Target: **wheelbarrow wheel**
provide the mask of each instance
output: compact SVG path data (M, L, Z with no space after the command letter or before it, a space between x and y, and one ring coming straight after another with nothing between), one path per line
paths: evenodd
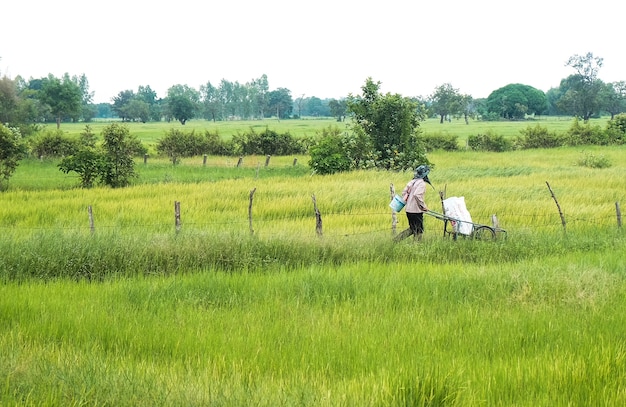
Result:
M488 226L480 226L474 230L473 237L476 240L485 240L483 241L495 240L496 236L495 230L492 228Z

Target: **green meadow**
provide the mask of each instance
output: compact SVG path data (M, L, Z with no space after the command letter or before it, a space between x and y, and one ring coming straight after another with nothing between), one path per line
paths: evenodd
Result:
M432 188L427 189L426 200L431 209L441 212L440 190L448 196L463 196L475 223L490 225L494 215L508 234L491 241L444 237L442 220L426 216L424 240L392 242L394 217L389 206L392 187L399 192L413 175L409 172L363 171L327 176L312 175L305 156L285 157L246 157L238 168L237 157L188 157L175 167L163 157L137 158L138 177L131 187L79 189L76 176L61 173L53 160L24 159L0 200L0 405L33 406L184 406L531 406L624 405L626 372L626 264L623 259L626 242L617 211L626 201L624 146L576 147L496 153L468 151L430 152ZM424 132L448 132L463 138L489 130L513 138L529 123L445 123L429 120L423 125ZM308 120L255 123L299 136L312 135L337 121ZM255 122L212 123L196 121L187 123L228 137L251 127ZM129 127L145 143L155 143L173 124L136 124ZM588 168L580 160L590 154L607 159L610 167ZM546 127L565 132L571 120L545 120ZM322 221L322 235L317 233L313 196ZM78 135L84 125L62 125L62 130ZM397 232L408 225L404 212L397 214ZM176 225L175 202L180 202L180 221Z

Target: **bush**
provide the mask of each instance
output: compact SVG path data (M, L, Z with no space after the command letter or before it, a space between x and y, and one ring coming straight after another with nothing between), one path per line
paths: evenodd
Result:
M525 129L520 131L521 135L516 141L515 144L518 148L524 149L539 148L553 148L563 146L563 138L555 132L551 132L545 127L538 124L534 127L529 126Z
M583 153L583 157L582 157L577 161L577 165L586 167L591 168L608 168L612 165L609 159L602 155L597 156L592 153Z
M445 134L439 132L431 134L425 134L421 139L425 148L427 151L438 150L451 151L455 151L459 149L458 140L457 136Z
M332 136L326 136L320 140L317 144L310 149L310 154L311 158L308 165L317 173L323 175L352 170L353 163L345 152L345 146L340 137Z
M259 155L280 155L303 154L307 150L289 133L280 134L267 128L262 133L256 133L253 129L248 133L233 136L234 149L238 154Z
M617 115L607 123L606 132L609 144L613 144L622 145L626 142L626 114L621 113Z
M218 155L225 156L234 155L234 146L232 142L227 142L223 141L217 132L213 133L206 131L204 136L203 145L203 154L214 155Z
M47 131L42 135L33 139L31 142L31 150L32 154L39 158L46 157L62 157L71 155L78 150L80 144L78 139L74 139L64 134L62 130L58 129L53 131Z
M470 149L477 151L488 151L499 152L508 151L513 149L513 143L509 140L500 135L495 134L489 130L486 134L471 135L468 138L468 145Z
M597 125L591 125L589 122L581 125L579 119L575 118L571 127L567 130L566 137L566 143L571 146L588 145L609 145L609 139L606 132L605 132Z

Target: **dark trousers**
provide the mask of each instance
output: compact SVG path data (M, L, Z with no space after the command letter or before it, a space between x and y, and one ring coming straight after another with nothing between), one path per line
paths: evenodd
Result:
M395 239L397 241L404 239L412 235L416 238L422 234L424 230L423 221L423 213L410 213L406 213L409 225L409 228L405 230L396 236Z

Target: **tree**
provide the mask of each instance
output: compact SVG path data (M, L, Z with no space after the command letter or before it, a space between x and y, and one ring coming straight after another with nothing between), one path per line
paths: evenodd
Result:
M475 115L476 111L476 107L473 99L471 95L463 94L465 95L460 95L460 112L463 116L466 124L469 124L469 117Z
M200 98L204 115L207 120L211 120L214 122L222 118L222 106L221 101L219 95L219 90L214 86L213 86L210 81L203 85L200 86Z
M80 136L80 145L73 153L63 158L58 166L63 173L76 172L80 177L82 187L88 188L99 182L115 188L128 185L131 179L135 176L133 155L143 149L140 142L129 133L129 129L125 125L114 123L105 127L102 133L104 141L101 147L96 146L96 138L88 124Z
M97 112L97 108L93 104L93 100L94 92L89 91L89 83L87 78L85 74L81 74L80 76L74 76L70 79L79 87L81 95L81 105L80 109L73 117L74 121L78 121L81 117L85 122L88 122L95 117Z
M497 113L500 117L511 120L517 120L524 119L527 114L543 114L547 109L547 100L545 94L541 91L528 85L518 84L509 84L492 92L487 99L487 107L490 112Z
M278 119L282 119L289 118L292 112L293 106L293 101L291 96L291 92L285 88L279 88L270 92L268 96L269 102L268 107L270 112L275 112Z
M112 109L118 116L123 122L129 120L127 109L131 101L135 98L135 94L133 90L126 90L120 91L117 95L112 98L113 103L112 105Z
M134 163L133 156L137 151L137 141L130 133L127 126L116 123L112 123L104 128L102 133L103 137L103 142L102 146L104 153L104 161L102 179L105 184L115 188L127 186L136 175L134 168Z
M329 102L329 106L330 110L332 116L336 118L338 122L342 122L346 114L347 108L346 100L344 99L338 100L332 98Z
M0 79L0 123L15 123L19 101L15 81L5 76Z
M7 127L0 123L0 191L5 191L8 187L8 182L19 164L19 161L26 155L26 147L18 129Z
M560 87L563 95L559 102L559 108L575 116L581 117L586 123L592 115L599 112L601 105L601 100L600 95L604 85L598 77L598 72L603 64L603 58L595 57L589 52L582 56L577 54L570 57L565 65L572 67L576 73L561 81Z
M611 114L611 120L614 120L615 115L626 111L626 82L622 81L605 84L600 94L601 100L605 110Z
M161 117L161 110L159 105L159 101L157 97L157 93L148 85L146 86L139 86L135 98L147 104L149 112L148 116L148 120L160 121Z
M198 91L186 85L182 85L175 85L168 89L167 102L172 117L177 120L183 125L189 120L194 118L198 107L200 97Z
M436 88L434 92L430 97L432 104L430 109L435 113L440 116L440 123L444 122L445 117L458 113L461 106L461 96L458 89L453 88L451 84L447 83Z
M423 107L409 98L405 98L398 94L384 94L379 93L380 82L375 82L369 77L362 88L363 94L357 96L349 95L347 101L348 111L352 113L354 122L352 129L357 135L361 134L370 140L376 162L376 167L401 170L413 168L420 164L430 164L426 158L424 149L420 144L418 139L419 131L419 122L425 119Z
M60 124L63 117L70 116L80 115L82 104L82 93L80 88L75 82L70 79L68 74L64 75L63 79L57 78L50 74L47 78L42 78L41 90L38 94L41 101L49 107L56 120L57 128L60 128Z

